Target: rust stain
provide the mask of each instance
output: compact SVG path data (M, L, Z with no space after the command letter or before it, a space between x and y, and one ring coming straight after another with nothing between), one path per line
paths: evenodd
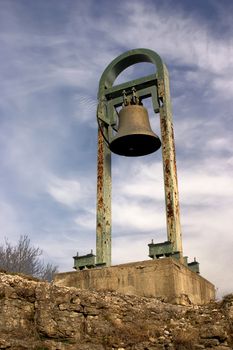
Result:
M100 130L98 130L98 151L97 170L97 204L99 208L103 208L103 180L104 166L103 162L105 160L103 159L104 155L104 149L103 141L104 143L103 137Z
M171 194L170 191L167 195L167 217L170 218L174 217L173 203L172 202L171 198Z
M182 254L182 246L180 228L180 223L179 216L180 218L179 202L177 173L176 160L175 148L174 135L171 106L170 102L169 83L168 75L164 75L164 79L158 80L158 94L159 98L163 101L163 105L160 108L160 117L161 135L163 148L162 149L163 161L164 177L164 181L166 201L167 230L169 240L173 243L174 249L179 250Z
M165 96L164 81L160 79L158 81L158 94L160 98L163 98Z

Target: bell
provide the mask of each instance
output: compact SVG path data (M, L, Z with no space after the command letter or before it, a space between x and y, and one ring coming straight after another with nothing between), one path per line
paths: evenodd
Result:
M111 142L110 145L110 150L114 153L125 156L133 157L146 155L154 152L158 150L161 146L161 142L159 138L152 130L150 126L148 114L147 110L141 105L128 105L123 107L119 113L119 123L118 132Z

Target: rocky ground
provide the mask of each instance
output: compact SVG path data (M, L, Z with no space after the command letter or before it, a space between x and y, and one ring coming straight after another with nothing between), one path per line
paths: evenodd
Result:
M233 349L233 294L227 296L220 302L213 302L205 306L181 306L168 304L158 299L123 295L113 292L102 292L86 291L73 288L58 287L49 283L36 281L20 276L0 273L0 349L21 350L127 350L155 350L159 349L180 350L194 350L205 349L228 350Z

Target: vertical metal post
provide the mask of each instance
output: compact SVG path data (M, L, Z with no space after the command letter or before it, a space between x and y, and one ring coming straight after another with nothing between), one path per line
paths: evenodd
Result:
M98 144L97 167L97 215L96 238L96 264L105 264L105 266L111 266L111 154L109 149L107 146L102 133L106 129L103 122L101 126L102 132L98 127ZM98 112L101 113L101 110Z
M165 198L166 207L167 227L167 235L173 246L174 252L179 252L182 261L182 239L180 221L180 214L178 192L178 186L176 164L174 137L170 93L168 72L164 64L164 74L163 79L158 79L158 94L163 102L162 106L160 108L160 119L161 131L162 145L163 167L164 176Z

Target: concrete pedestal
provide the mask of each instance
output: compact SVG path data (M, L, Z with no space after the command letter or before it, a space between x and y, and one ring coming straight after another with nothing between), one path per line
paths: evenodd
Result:
M120 293L140 296L145 297L153 297L160 298L167 302L178 304L205 304L215 299L215 289L214 285L175 259L171 258L162 258L164 259L142 261L108 267L97 268L86 270L72 272L60 273L55 276L54 284L60 286L74 287L82 289L105 291L116 291Z

